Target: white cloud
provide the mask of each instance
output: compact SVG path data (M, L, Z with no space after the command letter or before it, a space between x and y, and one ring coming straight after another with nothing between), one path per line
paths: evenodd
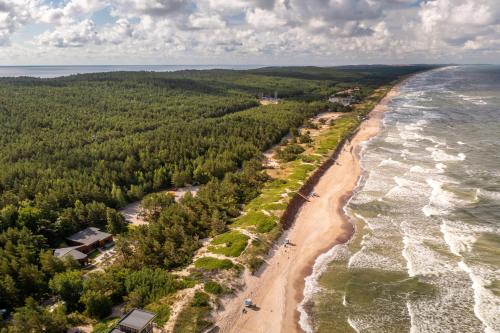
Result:
M52 31L48 31L37 37L37 43L42 46L65 47L81 47L91 43L96 44L100 44L102 40L100 38L93 22L89 19L86 19L78 23L68 26L61 26Z
M189 16L188 21L189 19L189 26L195 29L221 29L226 27L226 23L220 16L215 14L213 15L207 15L196 13Z
M123 59L128 62L147 61L159 63L202 61L209 63L228 61L245 62L280 62L286 58L291 62L302 59L325 63L346 62L418 62L448 59L452 62L450 55L462 59L474 52L474 59L494 59L500 49L500 0L252 0L67 0L59 4L46 0L0 0L0 46L6 52L0 52L0 62L5 62L17 52L24 61L29 62L28 54L49 58L53 54L68 62L87 56L89 60L100 56L104 59ZM47 28L32 35L32 40L16 41L16 34L32 23ZM105 22L95 20L93 16L104 11L109 14Z
M23 25L30 20L31 15L30 14L32 8L36 5L36 1L26 0L0 0L0 46L10 44L10 36Z
M246 11L246 21L253 27L257 29L273 29L285 25L286 21L283 19L278 17L274 12L260 9L258 8Z

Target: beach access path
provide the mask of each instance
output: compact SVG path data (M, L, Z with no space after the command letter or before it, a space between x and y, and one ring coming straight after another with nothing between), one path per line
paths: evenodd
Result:
M274 252L256 275L246 274L244 278L246 287L234 297L223 300L222 309L216 316L216 324L221 332L289 333L302 331L299 325L299 314L297 307L303 298L305 278L311 274L316 257L332 248L336 244L346 242L353 234L353 227L344 215L343 208L357 184L361 173L359 162L359 153L362 143L375 136L379 131L383 114L389 101L397 92L398 87L396 85L371 112L368 119L361 124L359 130L350 142L346 143L335 164L329 168L321 178L314 190L317 195L304 204L297 216L293 226L282 236L281 241L276 244ZM245 298L251 298L256 307L243 313L243 304ZM285 247L282 243L286 237L292 244Z

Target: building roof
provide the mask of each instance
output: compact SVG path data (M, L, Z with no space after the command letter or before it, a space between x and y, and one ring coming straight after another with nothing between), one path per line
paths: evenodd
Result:
M78 250L78 246L74 246L76 247L68 247L56 249L54 252L54 256L60 258L64 257L69 256L73 257L76 260L80 260L84 259L88 256Z
M115 328L110 332L108 333L124 333L124 332L116 328Z
M69 240L79 243L83 245L89 245L105 239L113 235L101 231L97 228L93 227L89 227L89 228L84 229L66 238Z
M143 328L151 321L156 317L156 314L140 309L134 309L129 312L123 317L122 317L118 323L118 325L121 325L139 330Z

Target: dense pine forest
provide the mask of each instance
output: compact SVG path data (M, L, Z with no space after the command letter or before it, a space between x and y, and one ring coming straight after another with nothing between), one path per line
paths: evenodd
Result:
M389 84L405 75L430 68L426 66L351 66L331 68L303 67L270 67L245 71L220 70L184 71L165 73L143 72L118 72L79 75L50 79L22 78L0 78L0 309L6 309L3 332L64 332L69 320L78 321L78 314L98 319L107 316L112 305L125 301L132 307L144 305L190 283L189 279L177 279L167 271L189 263L202 238L219 234L232 219L240 214L242 205L256 196L267 177L261 170L262 152L318 113L336 107L327 101L330 95L347 87L359 86L364 97L381 85ZM75 262L54 258L51 249L63 245L65 237L87 226L96 226L118 236L117 248L121 261L104 272L94 273L82 281L82 272ZM145 202L151 224L132 230L116 210L151 193L186 184L201 184L201 189L195 197L189 195L177 203L169 196L148 195ZM282 99L278 105L260 106L258 97L275 95ZM53 299L63 300L65 305L49 311L43 305Z

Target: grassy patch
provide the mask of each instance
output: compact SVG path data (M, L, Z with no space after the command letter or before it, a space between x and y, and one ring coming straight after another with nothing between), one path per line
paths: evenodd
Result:
M212 240L211 244L215 246L209 246L208 250L213 253L220 254L227 256L234 257L238 257L246 248L249 237L237 231L231 231L226 233L219 235Z
M230 269L234 267L234 265L231 260L227 259L220 259L212 257L202 257L197 260L194 264L196 268L198 268L208 270L215 270Z
M211 322L207 320L211 310L210 306L194 306L191 304L184 308L181 312L177 318L173 331L175 333L191 333L200 332L207 328L211 325Z
M146 310L156 313L155 323L159 326L163 326L169 320L171 313L171 301L167 298L165 298L157 302L152 303L146 306Z
M105 320L93 325L92 333L107 333L115 326L118 321L119 318L112 318Z
M254 227L257 232L261 233L265 233L271 231L276 225L278 219L274 216L270 216L260 211L248 211L245 215L239 218L234 224L235 226L250 227Z
M199 307L203 307L208 306L210 301L210 297L207 293L198 291L196 291L196 292L190 304L191 304L191 306Z
M223 293L224 292L224 288L218 283L214 281L207 281L204 286L204 290L208 293L215 295L219 295Z

